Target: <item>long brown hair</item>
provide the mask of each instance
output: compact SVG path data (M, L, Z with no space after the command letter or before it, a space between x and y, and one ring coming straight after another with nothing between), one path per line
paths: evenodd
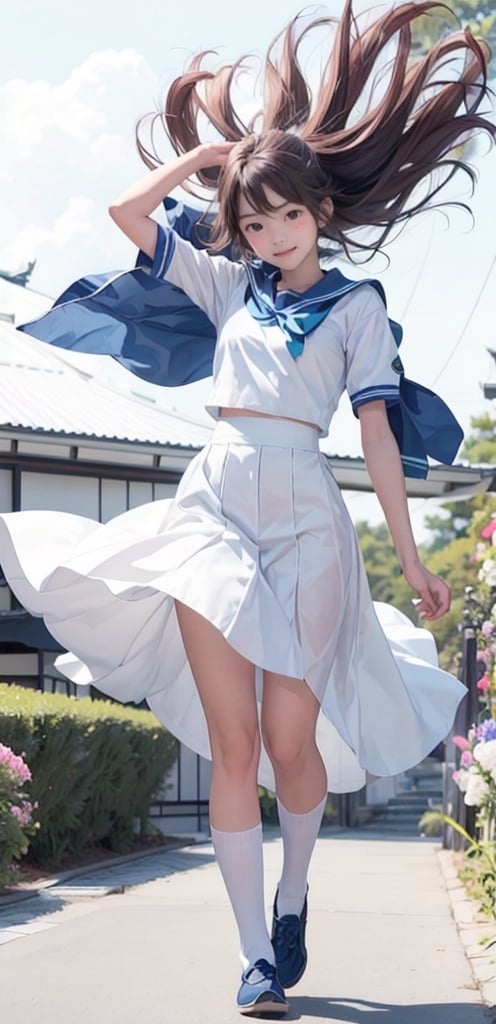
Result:
M333 213L321 232L348 251L350 245L373 252L383 245L394 228L434 203L440 191L460 168L474 181L474 171L453 149L481 129L494 138L496 126L479 110L488 92L486 77L487 48L467 29L448 33L421 58L412 59L412 27L417 19L443 7L436 2L405 2L393 8L360 31L349 0L339 20L319 17L303 28L298 15L273 42L264 61L264 107L259 116L244 124L231 100L232 87L246 57L211 73L202 66L206 53L196 55L188 70L170 85L163 113L157 114L177 154L185 153L201 143L199 119L206 119L225 140L241 143L232 150L226 166L198 172L200 185L218 191L219 210L214 227L213 240L216 248L233 239L243 245L237 226L237 207L240 190L258 210L264 208L263 182L288 200L302 202L315 212L324 197L332 199ZM333 28L333 44L314 103L298 59L302 43L315 28ZM374 100L374 79L381 56L393 38L395 47L386 88ZM142 143L139 124L136 138L140 155L149 168L160 162L155 151ZM357 228L374 228L370 242L358 241ZM366 112L357 115L357 103L367 96ZM261 131L253 132L260 119Z

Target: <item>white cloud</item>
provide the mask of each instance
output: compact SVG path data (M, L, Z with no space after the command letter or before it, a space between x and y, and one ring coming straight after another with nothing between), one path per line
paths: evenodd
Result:
M95 205L92 200L86 197L79 196L69 198L66 209L61 213L49 227L42 227L36 224L28 224L20 230L12 244L11 250L19 263L25 258L33 259L41 250L46 254L51 252L54 259L62 259L67 248L84 239L91 239L95 245L98 240L92 223L95 213Z
M3 228L0 244L0 266L10 267L36 257L37 263L31 282L34 288L52 294L59 292L75 277L129 263L132 250L106 215L109 202L144 170L134 151L134 125L139 116L153 108L158 79L141 55L130 49L119 51L108 50L92 54L60 84L13 79L0 88L0 103L3 113L3 165L0 183L0 218Z

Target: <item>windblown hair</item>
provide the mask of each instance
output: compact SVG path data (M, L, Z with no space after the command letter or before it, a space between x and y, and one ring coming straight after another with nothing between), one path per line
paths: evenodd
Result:
M302 202L317 215L323 198L331 198L333 211L320 232L349 253L349 245L374 252L386 242L393 229L431 205L459 168L465 171L474 183L475 173L454 149L482 129L494 138L496 126L479 110L488 93L486 74L487 48L467 29L446 34L424 56L413 60L412 29L416 20L444 6L433 1L401 3L359 31L350 0L346 0L341 19L318 18L305 27L297 16L273 42L264 61L264 109L245 125L231 102L233 86L247 59L243 58L212 73L202 66L206 52L195 57L188 70L171 84L163 113L157 114L177 154L188 152L201 143L199 122L206 119L226 141L237 142L223 168L209 168L197 175L202 186L215 190L218 208L211 237L216 249L233 240L243 249L237 214L240 193L261 213L270 209L263 189L266 185L288 200ZM299 62L302 43L315 28L334 28L333 45L314 101ZM388 82L379 89L376 75L392 39L395 45L393 59L387 64ZM136 135L140 155L149 168L160 162L153 147L148 150L140 139L141 121ZM353 236L360 227L372 228L373 241L365 245Z

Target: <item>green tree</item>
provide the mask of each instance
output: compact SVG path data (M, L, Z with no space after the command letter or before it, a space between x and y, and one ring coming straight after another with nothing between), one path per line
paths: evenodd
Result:
M478 511L487 511L489 519L496 506L496 501L484 492L471 498L453 502L448 501L442 505L442 512L425 518L424 524L432 534L432 538L426 546L430 555L442 549L455 540L469 536L474 515ZM468 435L461 450L460 458L474 465L496 465L496 420L488 412L471 419L472 432Z
M463 622L466 600L465 587L477 587L479 566L472 560L482 526L496 513L496 500L484 492L466 500L446 503L442 507L443 513L425 519L425 524L432 533L432 540L426 545L425 558L428 567L443 578L450 585L452 593L452 605L449 613L431 626L436 639L442 666L455 672L460 661L461 646L460 629ZM461 451L461 458L473 464L496 465L496 420L487 412L471 420L472 432L467 436Z
M416 621L416 614L412 601L414 594L403 576L393 544L387 527L384 523L374 527L365 521L361 521L355 524L363 557L372 597L376 601L389 603L405 613L412 621Z
M418 53L422 54L428 51L436 41L440 39L445 31L447 20L451 27L456 27L457 19L461 28L469 27L475 36L485 41L488 45L493 55L489 64L489 78L496 73L496 7L495 0L443 0L445 6L449 7L455 16L451 20L445 8L440 7L438 12L435 11L418 19L414 28L413 37L414 43Z
M458 673L461 661L461 627L464 621L465 591L466 586L476 586L478 568L472 560L474 545L472 538L467 536L457 538L443 548L426 555L425 561L429 569L447 582L451 589L452 598L450 611L440 619L427 625L432 631L435 637L441 666L454 674Z
M452 591L452 605L449 613L429 626L435 635L441 666L456 674L459 668L461 656L461 627L464 620L465 594L466 586L477 587L479 566L472 559L482 526L496 513L496 500L485 493L466 500L445 503L439 513L426 518L425 523L431 533L431 538L419 550L420 556L429 569L446 580ZM356 526L373 600L391 603L419 625L412 602L413 595L401 572L397 557L386 524L372 527L362 520ZM461 451L461 458L475 464L496 464L496 420L488 414L484 414L471 421L472 431L468 436Z

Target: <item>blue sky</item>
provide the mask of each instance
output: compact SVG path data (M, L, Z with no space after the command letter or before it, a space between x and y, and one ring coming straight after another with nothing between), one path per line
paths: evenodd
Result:
M134 253L107 216L107 206L115 196L144 170L134 151L133 130L136 118L152 108L168 82L196 50L218 49L221 60L229 60L244 52L263 52L268 42L301 5L288 6L287 0L251 0L246 6L214 0L184 0L180 3L88 0L76 10L61 0L11 0L0 5L0 96L3 160L0 170L0 266L14 268L28 258L38 258L31 286L54 296L78 275L131 265ZM404 322L405 332L402 354L408 376L438 390L467 429L471 416L492 408L483 398L480 385L496 375L487 347L496 347L495 320L496 271L494 267L480 298L481 287L494 258L496 156L482 156L486 143L474 157L481 177L473 204L475 227L466 215L452 214L449 226L441 216L428 214L390 250L391 267L377 264L372 269L386 287L391 315ZM339 454L359 454L359 440L355 422L343 402L326 447ZM162 396L184 412L199 413L209 387L201 384L185 392ZM454 192L467 199L467 186L461 179ZM317 9L337 13L339 3Z

